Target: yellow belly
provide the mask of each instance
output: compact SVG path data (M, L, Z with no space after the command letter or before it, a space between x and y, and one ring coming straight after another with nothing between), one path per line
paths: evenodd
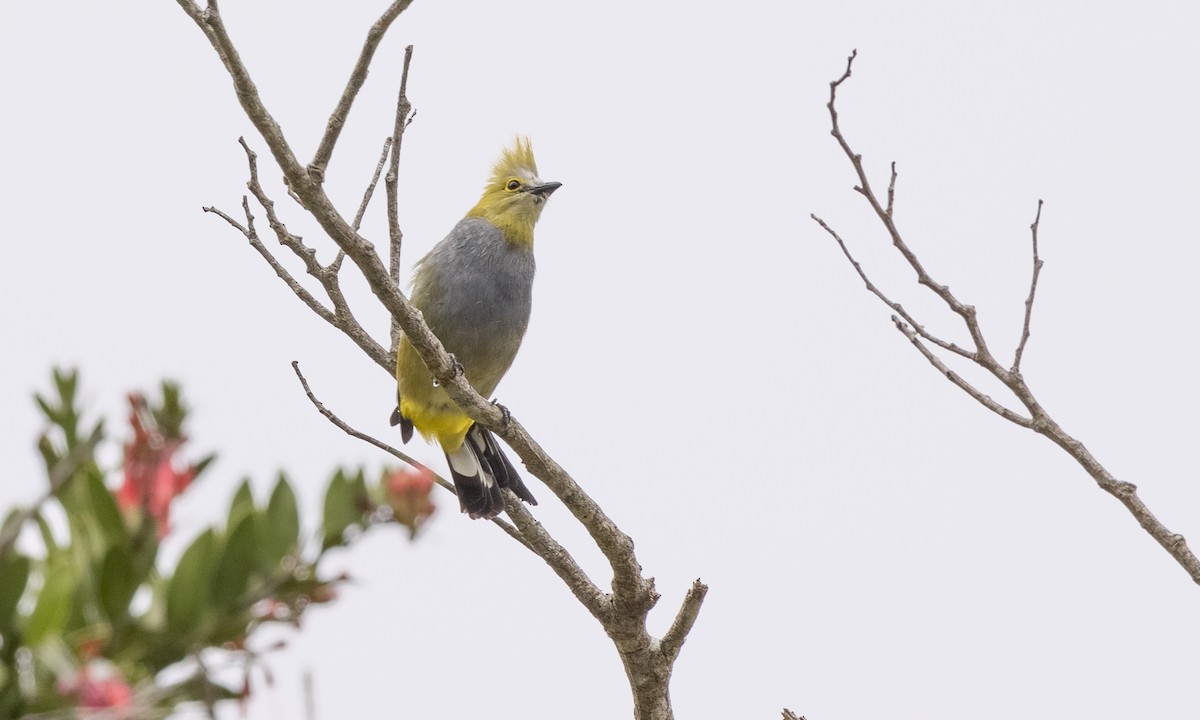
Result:
M427 440L437 440L447 452L455 450L461 446L473 421L455 407L451 409L426 405L405 397L400 404L401 414L412 422L415 429Z
M457 450L462 444L473 421L463 413L442 388L435 385L428 371L406 338L402 338L397 357L397 373L400 412L427 441L437 440L448 453Z

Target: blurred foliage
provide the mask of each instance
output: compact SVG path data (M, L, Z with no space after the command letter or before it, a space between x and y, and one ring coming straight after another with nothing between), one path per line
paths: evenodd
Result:
M55 370L52 394L34 396L49 425L36 444L45 462L48 485L43 496L29 507L10 510L0 527L0 718L45 713L79 716L103 709L104 717L164 717L182 702L208 706L248 696L250 671L263 660L247 643L258 628L271 622L297 626L310 606L335 601L337 585L347 578L322 575L318 565L328 551L347 546L363 532L380 523L403 523L412 537L432 512L425 475L409 470L382 473L378 481L368 484L363 471L336 470L325 493L323 520L306 541L292 484L280 473L264 505L255 501L248 479L235 492L224 522L205 529L189 542L174 567L163 567L157 553L167 531L170 503L205 471L216 456L209 455L189 464L180 461L188 410L178 386L164 381L153 400L135 392L128 395L130 438L124 443L122 468L108 471L97 464L96 449L108 441L101 421L85 417L78 403L78 373ZM229 674L209 670L218 654L222 665L241 664L240 680L230 685Z

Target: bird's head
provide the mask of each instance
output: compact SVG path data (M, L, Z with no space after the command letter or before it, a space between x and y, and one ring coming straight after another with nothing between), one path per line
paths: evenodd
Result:
M510 242L532 246L533 229L549 196L562 185L558 182L543 182L539 177L531 145L529 139L518 137L512 146L505 149L501 157L494 166L492 176L485 187L482 197L467 215L484 218L501 228Z

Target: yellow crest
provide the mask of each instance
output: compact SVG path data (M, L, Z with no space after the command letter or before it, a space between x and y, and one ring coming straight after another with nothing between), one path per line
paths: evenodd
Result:
M511 147L505 149L501 157L493 167L492 183L503 184L510 178L515 177L526 178L530 177L537 178L538 174L531 143L528 137L518 136Z

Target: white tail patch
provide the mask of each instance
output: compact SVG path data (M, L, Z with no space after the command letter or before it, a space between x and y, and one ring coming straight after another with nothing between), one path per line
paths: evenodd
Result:
M477 458L476 454L469 445L469 441L463 443L459 448L446 454L448 461L454 473L469 478L478 478L485 488L490 488L496 483L489 473L483 473Z

